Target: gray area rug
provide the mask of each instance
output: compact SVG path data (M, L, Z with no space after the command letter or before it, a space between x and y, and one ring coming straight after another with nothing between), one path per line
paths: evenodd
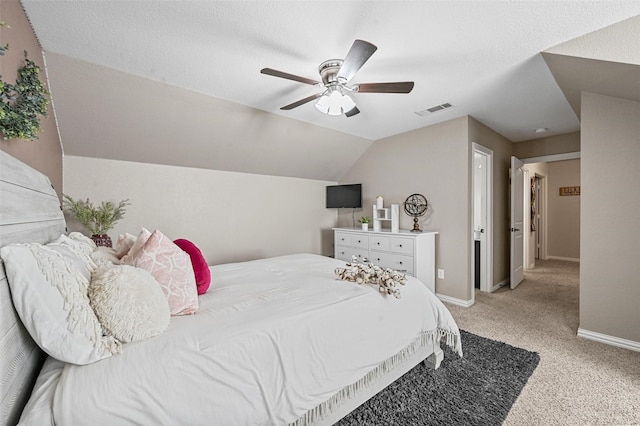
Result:
M500 342L484 338L461 330L464 357L460 357L445 347L445 359L437 370L430 369L421 363L336 424L340 426L359 425L501 425L518 396L541 359L538 354Z

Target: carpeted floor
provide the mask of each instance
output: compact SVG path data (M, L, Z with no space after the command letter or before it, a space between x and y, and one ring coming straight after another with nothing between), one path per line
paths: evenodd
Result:
M576 337L579 321L579 263L547 260L537 261L536 268L525 273L525 279L514 291L504 287L491 294L476 292L476 304L469 308L446 304L461 328L478 335L508 343L540 354L540 362L504 421L504 426L537 425L615 426L640 425L640 353Z
M420 364L336 424L342 426L381 425L499 425L504 421L510 409L539 362L539 354L461 331L464 357L460 357L445 347L445 358L439 369L434 370Z

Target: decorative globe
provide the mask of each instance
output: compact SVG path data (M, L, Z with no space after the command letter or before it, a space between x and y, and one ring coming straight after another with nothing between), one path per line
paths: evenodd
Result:
M404 205L404 210L406 214L414 218L414 224L413 228L410 232L422 232L419 226L418 217L422 216L426 213L428 205L427 198L420 194L412 194L405 200Z

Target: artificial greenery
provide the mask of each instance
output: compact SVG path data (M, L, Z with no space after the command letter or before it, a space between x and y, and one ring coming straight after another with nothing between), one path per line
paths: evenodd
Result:
M111 202L103 202L98 206L94 206L88 199L84 200L75 200L68 195L63 194L64 200L63 199L64 206L68 208L85 227L94 235L100 235L105 234L114 227L117 222L124 217L126 206L130 204L128 199L122 200L117 205Z
M9 45L7 44L3 45L0 45L0 57L2 54L3 56L5 52L9 47ZM6 25L7 24L3 21L0 21L0 27L2 27ZM8 26L7 28L9 28Z
M370 223L370 218L364 216L359 219L360 224L361 223L366 224Z
M47 108L49 103L48 94L44 83L40 80L39 75L40 70L39 66L29 59L25 50L25 65L18 69L16 83L12 84L3 81L0 75L0 132L5 140L16 139L32 140L36 139L40 131L40 116L46 116ZM0 46L0 55L4 55L9 45ZM0 22L0 26L4 26L4 22Z

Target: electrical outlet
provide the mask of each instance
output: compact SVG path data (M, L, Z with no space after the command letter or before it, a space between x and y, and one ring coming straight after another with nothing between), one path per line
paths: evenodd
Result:
M444 269L438 269L437 272L438 279L443 279L445 278L444 273Z

